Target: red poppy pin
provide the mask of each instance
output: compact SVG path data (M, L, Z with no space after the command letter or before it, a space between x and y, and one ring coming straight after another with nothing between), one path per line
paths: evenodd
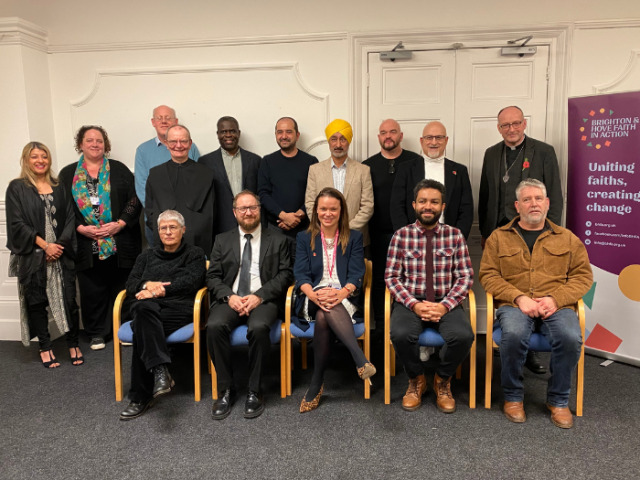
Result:
M530 165L530 164L527 158L525 158L523 165L523 171L531 166Z
M453 174L456 175L457 175L457 171L453 171Z
M315 251L313 254L314 258L316 255Z

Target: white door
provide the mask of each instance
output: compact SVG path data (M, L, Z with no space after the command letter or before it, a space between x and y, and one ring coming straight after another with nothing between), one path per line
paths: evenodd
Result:
M453 125L454 120L455 78L455 62L456 52L452 50L415 51L410 61L381 61L377 53L368 54L370 78L369 98L367 154L362 158L367 158L381 150L377 137L378 127L383 120L393 118L399 123L404 133L403 148L419 153L420 149L419 139L426 124L437 119L446 125Z
M369 53L368 151L365 158L380 151L376 130L383 119L392 118L399 122L404 132L403 148L420 153L419 138L426 123L432 120L439 120L446 126L449 138L446 157L468 167L473 193L475 218L469 242L470 251L475 273L474 290L478 305L478 332L484 333L486 324L486 298L478 280L479 263L482 255L477 219L477 206L481 172L485 149L502 140L497 128L497 113L505 106L516 105L523 109L528 125L526 133L539 140L545 140L549 54L549 46L538 46L537 54L524 56L501 56L501 47L414 51L411 61L381 62L377 53Z

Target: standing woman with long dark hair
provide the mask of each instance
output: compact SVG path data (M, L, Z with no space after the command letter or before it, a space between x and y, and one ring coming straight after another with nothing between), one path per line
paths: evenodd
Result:
M376 368L368 361L358 344L352 324L364 321L361 289L366 270L362 234L349 228L349 218L345 197L335 188L323 188L316 197L308 230L298 234L294 269L295 285L298 295L292 320L301 330L307 331L310 322L315 322L314 337L314 371L310 386L301 403L300 412L305 413L318 407L323 390L324 372L328 363L334 335L344 344L351 354L360 378L367 379L376 373Z
M45 368L55 368L60 366L60 362L53 355L48 324L47 305L50 309L59 332L66 333L66 339L73 365L82 365L84 360L78 345L79 316L76 295L74 260L76 246L75 219L69 195L51 172L52 157L48 148L40 142L29 142L22 151L20 177L10 183L6 192L7 248L11 251L10 262L10 276L18 277L18 288L20 305L21 337L24 345L28 347L31 337L38 336L41 360Z
M82 126L75 137L75 150L82 154L79 160L65 167L60 173L60 180L71 194L74 206L78 239L77 267L80 292L80 301L85 332L91 339L90 348L94 350L104 349L107 336L111 335L113 306L116 296L124 287L129 274L141 249L141 235L139 221L142 206L135 193L134 176L127 166L116 160L106 158L112 148L107 133L101 126ZM122 314L128 315L126 304Z

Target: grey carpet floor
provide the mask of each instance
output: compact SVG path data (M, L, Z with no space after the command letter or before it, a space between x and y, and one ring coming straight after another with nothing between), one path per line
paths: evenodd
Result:
M616 363L606 368L598 366L602 359L586 356L584 417L576 418L573 430L555 428L544 406L547 375L537 376L525 371L527 423L515 425L502 416L498 361L494 377L492 409L484 409L483 348L478 349L478 409L468 408L468 372L452 386L459 410L450 416L437 412L431 387L420 410L412 413L403 411L400 405L408 380L401 370L392 381L392 405L384 405L381 344L372 344L373 362L378 368L370 400L364 400L362 383L345 348L337 345L325 381L325 395L318 410L302 415L297 412L312 370L300 370L300 348L295 347L296 368L293 373L293 396L281 400L279 393L279 351L273 348L270 372L264 380L267 408L262 417L246 421L242 416L246 378L246 349L235 350L236 376L242 396L226 421L211 421L210 378L203 363L203 401L194 403L190 345L174 347L172 371L177 384L174 392L158 401L143 417L124 423L117 418L127 402L115 402L112 343L103 351L93 352L82 342L86 365L73 368L64 344L56 341L54 349L63 366L51 372L39 365L36 343L27 349L18 342L0 342L0 479L9 479L246 479L393 479L398 478L477 479L640 479L640 385L638 368ZM128 388L129 348L124 348L125 392ZM433 378L434 359L426 364L429 380Z

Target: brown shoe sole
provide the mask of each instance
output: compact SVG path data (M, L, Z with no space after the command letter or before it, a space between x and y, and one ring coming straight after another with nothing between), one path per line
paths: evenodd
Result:
M503 411L504 414L507 419L514 423L524 423L526 420L526 415L523 419L519 419L511 416L507 414L507 413Z
M454 413L456 412L456 408L454 405L453 409L445 409L441 407L442 406L436 404L438 410L443 413L448 414Z

